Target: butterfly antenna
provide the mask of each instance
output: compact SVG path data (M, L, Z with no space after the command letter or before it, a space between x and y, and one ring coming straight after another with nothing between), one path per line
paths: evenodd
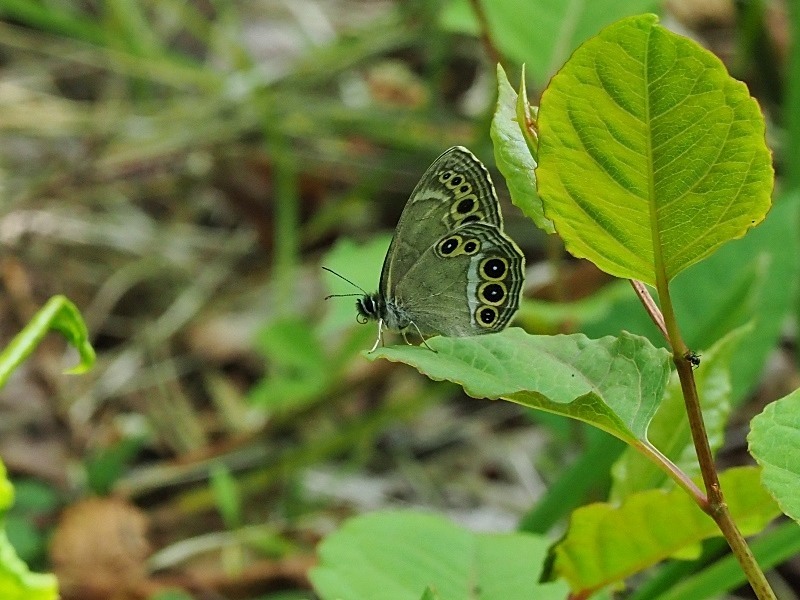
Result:
M343 276L329 268L322 266L321 268L326 271L336 276L352 285L361 291L365 295L369 295L368 292L352 281ZM325 296L325 300L334 297L348 297L357 296L360 294L334 294L334 295Z

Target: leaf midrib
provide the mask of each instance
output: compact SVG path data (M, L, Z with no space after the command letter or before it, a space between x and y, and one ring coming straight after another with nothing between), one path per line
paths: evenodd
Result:
M653 134L651 118L649 68L650 50L650 42L654 28L650 28L647 33L646 46L643 64L644 70L644 122L647 129L646 136L646 152L648 187L648 203L651 231L651 241L653 253L653 267L656 282L666 282L664 267L663 253L658 218L658 213L656 204L653 147Z

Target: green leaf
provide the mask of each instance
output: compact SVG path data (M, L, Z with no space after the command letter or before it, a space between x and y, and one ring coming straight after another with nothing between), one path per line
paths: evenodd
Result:
M520 63L527 63L536 86L542 86L557 68L564 63L579 44L596 33L604 26L626 16L656 10L660 4L655 0L629 0L623 3L616 0L597 0L578 2L565 2L561 0L529 0L523 3L516 0L494 0L480 3L487 17L491 36L503 54ZM467 0L452 0L445 5L440 18L442 25L450 30L472 34L479 34L479 26Z
M14 503L14 487L8 479L6 469L1 460L0 463L0 518L4 518L6 513Z
M778 199L764 222L742 239L727 244L716 254L682 274L673 284L672 291L678 317L687 327L687 341L697 348L707 347L723 333L752 319L756 326L745 343L739 346L733 356L731 367L733 401L736 405L757 383L767 357L773 350L780 336L787 312L795 306L800 278L800 239L797 235L796 225L800 219L800 195Z
M87 328L77 308L66 297L58 295L53 297L39 310L25 327L0 354L0 389L4 386L9 376L32 352L50 330L58 331L79 351L80 363L66 373L79 374L87 371L94 365L95 353L89 342Z
M568 250L576 256L588 258L610 274L655 285L657 272L669 280L684 269L706 257L726 241L740 236L763 219L769 208L773 177L770 153L764 141L764 119L744 84L730 78L719 59L692 41L658 26L655 15L643 15L616 22L580 47L543 93L539 115L540 144L537 177L546 217L552 219Z
M267 375L251 389L249 396L252 401L275 411L289 411L305 406L319 396L326 388L330 375L327 365L327 360L320 342L309 320L299 317L284 317L269 324L260 332L257 342L258 348L268 361Z
M623 332L617 339L610 336L594 341L581 334L549 336L532 336L517 327L495 334L461 338L435 337L426 342L436 353L424 347L404 346L380 348L367 356L372 359L383 358L411 365L432 379L453 381L463 386L466 393L474 397L499 398L584 421L602 429L629 443L643 438L648 424L663 394L670 371L669 352L654 347L644 338Z
M734 330L706 352L701 352L701 364L695 372L695 380L701 403L706 430L712 450L718 449L724 441L725 428L730 410L730 361L733 352L747 335L753 331L752 323ZM654 416L647 431L648 440L687 475L694 476L700 473L689 427L679 379L673 370L664 398ZM613 481L611 500L618 501L635 492L672 485L672 480L643 455L629 447L624 451L612 469Z
M440 600L440 596L430 587L426 587L424 592L420 599L421 600Z
M800 438L800 388L781 399L767 405L764 410L751 421L751 430L747 438L750 452L763 468L762 477L763 484L775 499L783 512L800 523Z
M383 600L418 600L426 589L434 590L440 600L487 599L563 600L566 596L566 588L563 583L539 584L538 580L545 561L549 542L545 537L522 533L490 534L471 532L435 515L409 512L383 512L357 517L348 521L340 530L326 538L318 548L319 564L310 574L311 581L323 600L362 600L366 598L379 598Z
M522 129L526 125L520 124L517 108L519 97L510 84L502 67L497 65L498 87L498 100L490 131L494 146L494 153L497 166L505 179L513 203L541 229L552 234L555 230L551 221L545 217L542 203L536 192L536 181L535 172L536 162L531 154Z
M84 459L84 465L88 487L96 494L102 496L110 494L115 483L131 468L131 464L136 456L148 441L145 435L140 434L133 437L120 438L109 446L96 449Z
M14 489L14 504L5 515L6 534L19 556L24 562L40 561L46 556L47 544L44 531L41 526L42 522L47 522L58 509L60 502L58 493L49 485L34 479L15 480Z
M54 600L58 598L57 582L55 576L48 574L31 573L24 561L20 560L8 539L5 530L5 514L13 503L13 487L7 478L5 466L0 461L0 597L4 600Z
M231 530L242 526L242 503L237 482L225 464L221 461L215 461L210 468L210 484L216 505L226 527Z
M22 0L4 0L2 4L2 16L4 20L11 20L24 24L33 30L51 33L58 36L73 37L85 43L102 46L108 41L108 32L97 18L78 10L75 6L66 5L60 6L48 5Z
M701 510L684 490L676 488L670 491L650 490L636 493L626 498L621 505L598 503L579 508L573 513L567 534L555 549L554 572L569 581L573 592L596 589L621 580L708 538L722 535L712 519ZM779 514L779 509L759 482L759 470L755 467L738 467L720 474L720 481L731 515L744 535L752 535L760 531Z

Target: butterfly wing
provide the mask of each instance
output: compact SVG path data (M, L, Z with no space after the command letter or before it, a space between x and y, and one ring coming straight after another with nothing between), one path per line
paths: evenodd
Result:
M524 281L524 255L514 242L498 227L487 223L476 222L463 225L446 234L425 250L397 283L393 300L401 311L408 316L419 331L426 335L466 336L500 331L507 325L519 307L521 293Z
M423 253L444 235L467 223L474 222L488 223L502 231L502 219L495 190L488 172L484 165L466 148L458 146L449 149L437 158L426 171L412 193L401 215L382 268L379 291L385 297L390 297L394 287L420 259Z

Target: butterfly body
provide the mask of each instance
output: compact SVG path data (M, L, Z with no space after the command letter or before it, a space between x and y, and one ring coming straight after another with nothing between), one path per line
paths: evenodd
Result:
M401 332L411 326L412 319L408 312L393 302L389 302L376 293L367 295L357 301L356 306L359 318L364 322L371 320L381 321L389 330Z
M378 293L366 295L355 302L360 321L378 320L379 334L374 349L380 341L383 327L403 333L414 331L422 336L441 335L459 337L499 331L507 325L518 308L524 279L524 256L514 242L505 234L496 194L488 172L476 157L463 147L452 147L434 161L413 191L399 221L383 265Z

